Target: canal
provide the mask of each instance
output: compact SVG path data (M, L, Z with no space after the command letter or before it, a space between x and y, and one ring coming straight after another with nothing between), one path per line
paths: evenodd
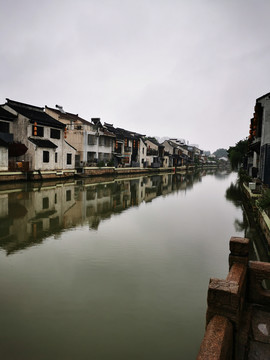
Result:
M0 338L1 358L7 360L54 359L58 360L81 359L105 360L109 359L150 360L195 359L204 333L207 289L210 277L225 278L228 271L229 240L231 236L244 236L247 226L240 203L233 195L233 189L228 190L237 177L235 173L215 172L202 172L189 174L169 174L119 179L89 179L59 183L6 184L0 186L0 312L1 334Z

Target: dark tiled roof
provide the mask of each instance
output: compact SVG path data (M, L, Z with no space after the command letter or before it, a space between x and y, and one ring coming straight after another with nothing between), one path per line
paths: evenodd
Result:
M110 124L106 124L106 128L111 132L115 134L118 139L120 139L124 140L125 138L130 139L136 139L136 140L142 137L143 137L143 135L133 132L120 128L115 128L111 125Z
M120 128L116 128L116 130L120 132L124 137L132 139L140 139L138 138L145 136L138 133L130 131Z
M1 105L0 107L0 119L6 120L9 121L13 121L17 116L4 109Z
M8 147L9 145L9 144L0 138L0 146L4 147Z
M49 107L46 104L45 107L46 108L56 113L59 117L59 119L75 121L80 121L85 124L88 125L92 125L91 122L88 121L78 116L78 114L68 113L70 112L60 111L60 110Z
M266 97L269 97L270 95L270 93L266 93L268 94L263 95L256 99L256 101L260 100Z
M145 140L148 140L152 142L154 144L158 146L160 146L160 144L157 140L157 139L153 137L149 137Z
M46 113L45 114L44 108L39 107L22 103L7 99L7 103L6 104L20 114L26 117L30 120L31 123L34 123L36 121L38 125L43 125L58 128L64 128L65 126L64 124L56 120L50 116Z
M29 138L31 137L27 138L33 143L39 147L46 148L57 148L58 146L49 140L36 138Z

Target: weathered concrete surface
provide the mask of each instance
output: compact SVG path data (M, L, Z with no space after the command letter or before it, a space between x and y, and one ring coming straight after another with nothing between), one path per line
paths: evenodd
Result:
M250 343L250 350L248 356L248 360L269 360L270 358L270 345L252 341Z
M270 306L270 291L263 288L262 282L265 280L270 280L270 263L254 261L250 261L249 264L248 295L248 302L263 305Z
M233 330L233 327L230 321L225 317L216 315L212 318L207 327L204 339L202 341L197 360L227 360L232 359Z
M198 357L198 359L231 359L220 352L221 347L227 347L228 354L230 353L232 359L239 360L270 360L270 292L269 288L270 280L270 263L255 261L248 261L249 245L249 239L233 237L230 241L230 247L231 253L229 258L230 264L230 270L226 280L214 279L210 279L208 291L208 306L206 319L206 323L208 324ZM228 336L228 342L223 342L223 337L225 333L224 327L225 319L230 323L233 329L232 334Z
M246 285L246 272L247 270L245 265L241 263L234 263L231 268L226 280L214 279L210 279L207 302L208 303L207 316L207 324L214 315L221 315L226 317L235 324L236 328L238 328L244 301Z
M264 343L270 344L270 312L263 310L263 308L257 308L257 307L253 309L252 314L252 332L254 340L259 342Z
M231 254L238 256L248 256L249 252L249 239L245 238L235 237L231 237L229 245L230 250Z

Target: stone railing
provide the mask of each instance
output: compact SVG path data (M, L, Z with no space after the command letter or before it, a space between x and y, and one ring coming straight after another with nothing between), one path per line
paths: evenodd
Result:
M200 348L197 360L222 360L233 359L235 350L236 338L240 324L245 299L247 278L248 259L249 249L249 239L233 237L230 240L230 254L229 258L230 270L226 280L212 278L209 283L207 303L208 305L206 317L206 331L202 342Z
M270 263L254 261L249 261L248 282L248 302L253 303L260 305L264 305L269 306L270 302Z

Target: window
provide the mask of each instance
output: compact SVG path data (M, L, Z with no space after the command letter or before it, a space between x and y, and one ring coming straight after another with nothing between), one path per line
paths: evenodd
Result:
M52 129L51 127L50 132L50 137L56 139L60 139L60 130L56 129Z
M71 199L71 190L67 190L66 193L66 201L70 201Z
M100 136L99 141L99 145L101 146L110 147L112 143L111 144L111 139L108 137Z
M87 162L94 162L96 157L96 153L94 152L87 152Z
M44 127L37 126L36 129L37 127L37 135L34 134L34 124L32 127L32 136L35 136L44 137Z
M43 151L43 162L45 163L49 163L49 151Z
M58 153L56 151L55 156L55 163L59 162L58 161Z
M99 144L100 146L104 146L104 138L105 137L101 136L99 138Z
M96 145L97 141L97 139L95 135L92 135L88 134L88 145Z
M67 165L71 165L72 163L72 154L68 153L67 156Z
M9 123L0 121L0 132L5 133L9 133Z
M49 207L49 199L50 198L46 197L44 198L43 199L43 209L48 209Z

